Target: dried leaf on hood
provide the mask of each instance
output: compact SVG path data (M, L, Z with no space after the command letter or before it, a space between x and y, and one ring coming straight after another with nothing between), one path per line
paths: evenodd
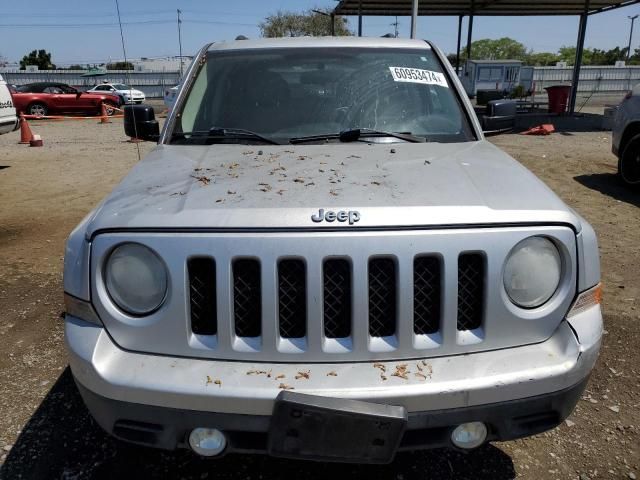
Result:
M297 375L295 377L296 380L301 379L309 379L310 377L310 371L308 370L306 371L298 371Z
M211 181L211 179L210 178L203 175L198 175L200 176L195 175L191 175L191 177L195 179L204 185L208 185Z

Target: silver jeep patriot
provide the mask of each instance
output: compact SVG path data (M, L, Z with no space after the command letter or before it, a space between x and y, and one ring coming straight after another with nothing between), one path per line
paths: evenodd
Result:
M157 146L69 236L65 259L66 339L71 368L82 397L98 424L118 439L165 449L188 448L206 457L241 452L326 461L389 463L397 451L441 447L469 450L491 441L519 438L554 428L573 411L596 360L602 335L600 275L597 241L592 227L523 166L484 139L477 117L445 56L429 42L381 38L300 38L233 41L206 45L191 64L161 132L150 106L127 106L124 125L128 135L157 142Z

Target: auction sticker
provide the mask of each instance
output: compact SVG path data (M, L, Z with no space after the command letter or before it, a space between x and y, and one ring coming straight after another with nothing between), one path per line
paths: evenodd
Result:
M418 83L432 85L437 85L448 88L448 85L444 74L428 70L404 67L389 67L391 73L394 81L401 82Z

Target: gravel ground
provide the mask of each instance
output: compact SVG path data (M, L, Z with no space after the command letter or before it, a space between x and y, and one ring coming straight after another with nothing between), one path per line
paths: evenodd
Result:
M91 420L71 379L64 354L62 320L62 263L65 237L87 212L111 190L137 160L138 147L143 155L152 145L126 143L120 120L104 126L92 120L68 123L32 122L33 131L42 135L46 146L37 149L17 144L18 134L0 136L0 343L0 479L179 478L192 479L215 478L269 479L274 478L338 478L438 479L451 478L500 479L634 478L640 475L640 355L637 348L640 337L640 274L639 269L640 193L633 193L619 185L615 176L616 160L611 154L609 132L560 132L548 137L527 137L513 134L498 136L491 139L536 173L569 204L589 220L599 233L605 294L605 337L601 356L582 400L568 421L555 430L528 439L491 445L469 454L437 451L398 455L394 463L385 467L326 465L252 457L229 456L217 461L202 460L187 452L167 453L124 445L107 437Z

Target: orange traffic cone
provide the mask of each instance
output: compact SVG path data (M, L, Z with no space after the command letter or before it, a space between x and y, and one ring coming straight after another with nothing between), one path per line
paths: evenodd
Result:
M20 139L19 144L30 144L31 139L33 138L33 134L28 123L23 114L20 114Z
M102 103L101 106L101 119L99 123L102 124L113 123L108 119L108 115L106 109L105 103Z

